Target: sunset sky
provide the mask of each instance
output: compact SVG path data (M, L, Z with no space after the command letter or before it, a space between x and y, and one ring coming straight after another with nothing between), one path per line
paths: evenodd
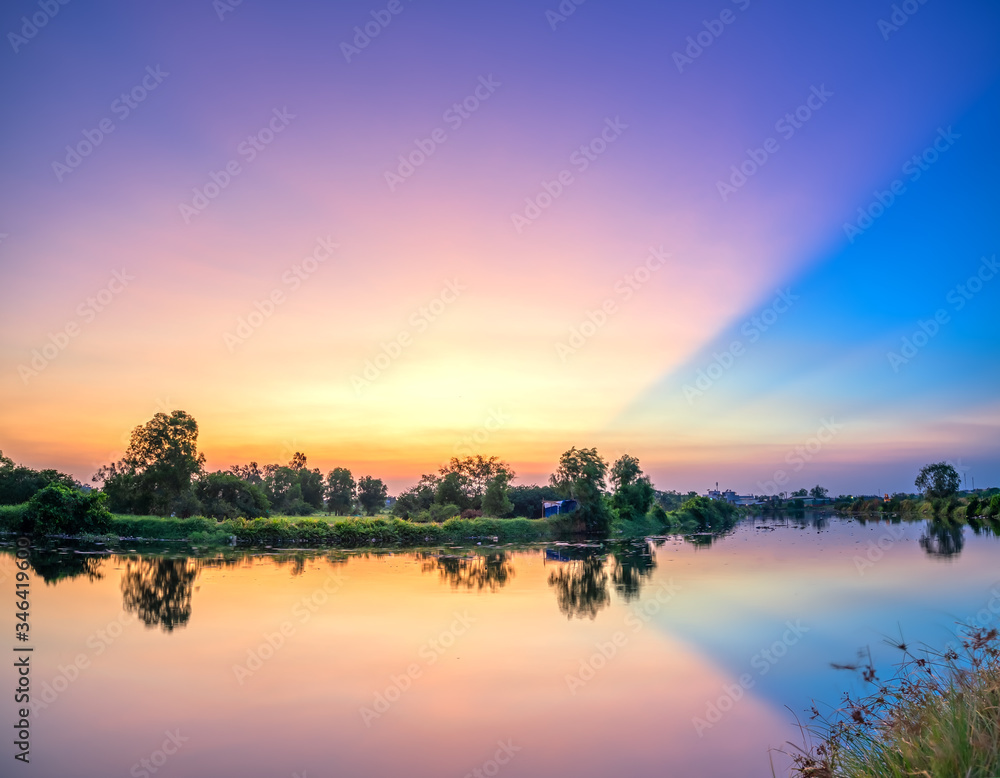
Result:
M24 465L60 468L83 480L123 452L129 431L159 411L182 409L194 415L211 470L249 461L286 462L297 449L325 471L337 464L386 479L393 494L457 454L496 454L512 463L522 482L543 481L569 446L596 446L609 459L632 452L662 490L721 486L762 494L784 472L783 490L821 483L837 494L908 491L921 464L948 459L976 486L1000 485L1000 8L984 0L814 3L750 0L652 2L322 2L42 3L17 0L0 10L0 141L0 450Z

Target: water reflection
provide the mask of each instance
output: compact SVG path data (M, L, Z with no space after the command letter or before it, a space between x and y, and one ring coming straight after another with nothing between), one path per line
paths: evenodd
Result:
M420 554L419 558L423 560L422 572L438 572L442 581L448 582L453 589L475 589L479 591L485 589L494 592L505 586L515 574L511 556L505 550L470 556Z
M31 549L28 558L29 563L37 575L41 577L46 584L54 584L61 580L67 580L82 576L86 576L90 582L100 580L104 577L101 569L106 558L100 555L61 551Z
M612 567L611 578L617 593L627 602L638 597L642 584L651 577L657 566L651 542L646 541L639 543L627 543L616 546L612 554Z
M200 564L185 558L176 559L156 558L129 558L122 576L121 587L123 598L123 606L126 612L135 613L148 628L158 626L167 632L186 625L191 615L191 596L194 582L199 574Z
M940 521L929 521L924 534L919 541L920 545L931 557L948 558L957 557L962 551L964 544L963 526Z
M601 549L562 547L556 552L558 561L568 560L549 573L548 584L555 589L559 609L568 619L577 618L595 619L598 612L609 604L608 582L609 578L605 568L605 554ZM546 558L551 560L554 556L547 553Z

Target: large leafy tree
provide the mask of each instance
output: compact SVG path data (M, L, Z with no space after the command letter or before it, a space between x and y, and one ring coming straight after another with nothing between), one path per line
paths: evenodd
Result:
M572 498L578 502L577 518L588 532L606 533L610 525L610 513L604 499L604 493L606 489L607 464L594 447L578 449L574 447L562 454L559 465L555 473L550 476L550 484L557 489L562 496Z
M486 490L491 480L504 473L508 484L516 476L510 465L495 456L487 457L476 455L462 458L452 457L448 465L440 469L441 475L446 478L450 475L454 475L465 496L462 502L466 507L479 508Z
M190 489L192 478L202 470L205 459L197 450L198 426L196 420L186 412L177 410L170 413L157 413L146 425L137 426L132 432L129 447L120 461L100 468L93 481L104 481L104 490L108 495L112 510L164 514L170 512L172 504Z
M326 498L328 510L332 513L338 515L347 515L353 506L355 498L356 483L349 468L337 467L329 472L326 479Z
M645 515L651 506L654 498L654 491L650 479L644 475L636 457L626 454L617 460L611 468L610 479L615 490L611 505L617 510L620 517L627 520L634 520Z
M928 498L942 498L951 496L958 491L961 481L959 474L953 466L945 462L925 465L920 471L915 481L915 486L922 490Z
M378 512L384 506L388 494L386 485L379 479L368 476L363 476L358 481L357 490L358 500L366 514L370 516Z

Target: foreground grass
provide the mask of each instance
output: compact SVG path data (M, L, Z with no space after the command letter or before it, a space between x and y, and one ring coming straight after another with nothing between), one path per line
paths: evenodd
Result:
M821 743L794 756L794 775L804 778L900 778L919 775L937 778L991 778L1000 774L1000 644L997 629L971 631L958 648L943 653L917 656L901 645L905 657L896 676L887 683L879 683L871 666L865 670L865 677L874 691L864 699L845 698L845 705L819 734Z

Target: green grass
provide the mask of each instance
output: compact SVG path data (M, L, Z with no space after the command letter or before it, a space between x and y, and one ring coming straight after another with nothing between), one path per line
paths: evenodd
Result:
M857 699L846 698L846 704L818 733L821 743L794 755L794 775L803 778L901 778L912 776L931 776L935 778L991 778L1000 774L1000 643L996 629L970 631L958 649L939 654L914 654L903 645L904 657L896 676L886 683L879 682L870 666L864 675L874 689L868 697Z
M19 505L0 505L0 531L7 532L14 532L20 523L24 512L27 506L27 502Z

